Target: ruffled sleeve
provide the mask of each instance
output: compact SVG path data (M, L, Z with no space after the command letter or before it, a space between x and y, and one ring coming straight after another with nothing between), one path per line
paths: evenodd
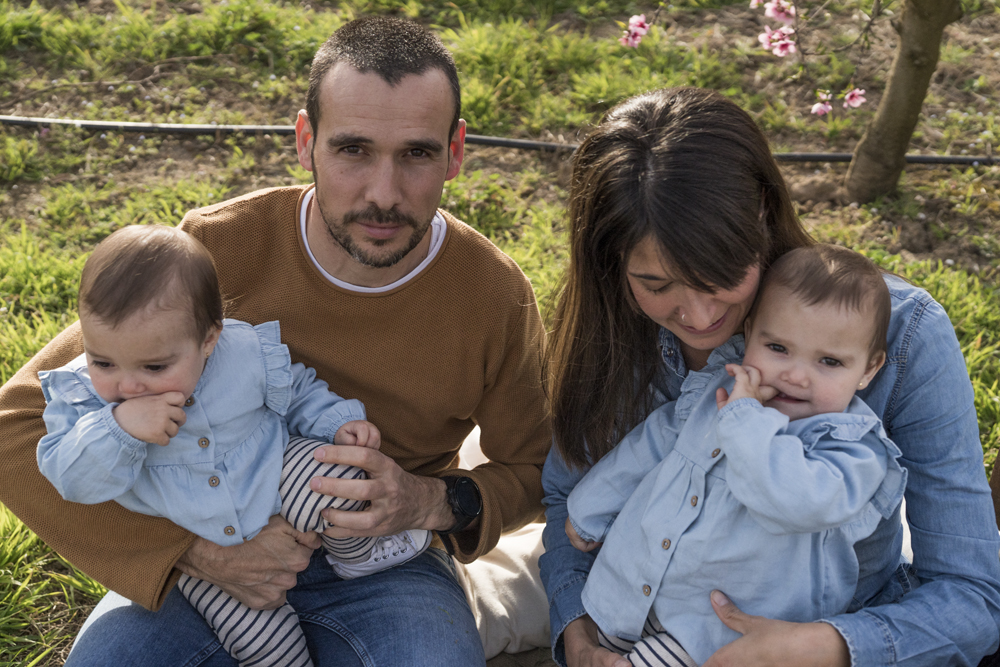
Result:
M725 365L732 363L741 364L745 351L744 338L741 334L737 334L712 351L705 367L699 371L689 371L681 387L681 394L676 403L675 414L678 419L687 420L693 410L704 394L708 386L715 382L716 375L720 373L725 374Z
M271 321L253 327L260 343L262 358L265 374L265 384L266 388L265 403L268 407L277 413L284 416L288 410L292 396L293 375L291 369L291 360L288 348L280 342L280 326L278 321Z

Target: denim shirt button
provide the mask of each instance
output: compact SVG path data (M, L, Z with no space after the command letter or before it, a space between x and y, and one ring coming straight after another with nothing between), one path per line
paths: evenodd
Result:
M234 535L235 533L235 529L231 526L226 526L224 530L225 535L230 536Z
M186 407L190 407L195 404L195 400L193 396L191 396L185 401L184 406Z
M711 456L712 458L716 458L721 452L721 448L717 448L712 451Z
M696 496L692 496L690 501L692 506L693 507L697 506L698 501L698 497Z
M662 544L662 548L665 550L669 549L671 545L671 541L668 539L664 539L661 544Z
M651 589L649 585L644 585L642 589L644 596L649 596L651 593Z
M220 481L218 477L217 476L213 476L209 478L209 485L212 487L216 487L219 485Z
M198 440L198 443L199 447L203 448L207 448L208 447L210 443L208 439L203 437Z

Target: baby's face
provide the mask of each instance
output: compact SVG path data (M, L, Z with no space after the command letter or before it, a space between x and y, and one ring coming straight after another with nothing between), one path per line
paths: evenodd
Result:
M869 344L874 331L874 323L861 312L826 303L807 305L785 288L771 286L763 297L753 322L748 325L744 365L756 367L762 375L761 385L774 387L780 393L764 405L774 408L794 420L819 414L844 412L855 392L868 384L881 365L882 358L869 362Z
M109 404L143 396L179 392L188 397L192 394L204 368L205 362L218 339L218 330L213 329L203 342L192 337L191 315L176 309L148 308L134 314L113 328L85 311L81 313L81 325L87 362L92 382L97 393Z

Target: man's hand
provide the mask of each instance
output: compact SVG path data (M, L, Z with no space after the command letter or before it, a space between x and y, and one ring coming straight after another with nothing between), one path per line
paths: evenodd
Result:
M198 537L176 564L176 568L189 575L217 585L230 595L252 609L274 609L284 604L286 591L295 586L297 579L296 575L307 567L313 550L321 545L320 535L314 532L300 533L281 517L277 515L270 517L269 523L253 539L236 546L223 547Z
M585 552L589 552L598 547L602 543L594 541L587 541L580 537L570 521L568 516L565 523L565 531L572 545L579 550Z
M775 397L778 392L775 388L765 385L761 385L761 375L759 370L750 366L743 366L736 364L727 364L725 368L730 376L736 379L731 393L720 387L716 393L717 408L720 410L730 402L743 398L752 398L763 404Z
M826 623L795 623L775 620L743 613L721 591L712 591L711 600L714 611L726 626L742 634L742 637L719 649L701 667L850 667L850 655L845 641L834 627Z
M124 400L111 411L114 418L124 431L140 441L166 446L171 438L177 435L179 428L186 422L186 414L183 409L186 398L181 392L169 392L162 394L145 396Z
M327 463L350 465L364 469L368 475L368 480L352 480L318 477L311 479L310 488L314 491L335 497L370 501L370 506L364 511L323 510L323 516L331 526L323 532L333 538L392 535L408 529L447 530L455 524L455 518L447 501L445 482L439 479L414 475L404 471L395 461L375 449L347 446L329 445L317 449L314 454L316 459Z
M374 424L365 420L354 420L346 423L339 428L336 433L334 439L334 444L339 445L347 445L365 447L378 450L380 446L380 432Z
M585 615L576 619L568 624L563 633L565 652L568 667L631 667L631 663L626 658L600 646L597 637L597 626L590 617Z

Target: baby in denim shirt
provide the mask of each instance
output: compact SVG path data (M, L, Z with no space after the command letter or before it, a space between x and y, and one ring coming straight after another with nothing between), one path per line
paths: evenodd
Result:
M815 621L847 610L856 589L859 567L853 544L871 534L883 518L890 519L903 496L906 474L897 461L900 451L887 437L878 417L853 393L869 383L884 363L891 300L880 271L869 259L841 247L818 245L790 251L774 263L763 277L757 299L746 320L745 337L737 335L712 352L706 368L688 373L679 399L657 409L590 470L569 495L566 531L574 547L588 552L603 543L583 591L583 606L599 627L600 644L627 657L633 664L695 667L740 635L723 624L711 608L710 591L720 589L746 613L795 622Z
M313 456L314 449L328 443L379 448L380 435L359 401L340 398L302 364L292 364L276 321L255 326L235 320L223 320L223 305L213 260L198 240L177 229L159 226L131 226L118 231L99 244L82 271L79 300L80 318L85 353L64 367L39 373L47 405L43 415L48 432L38 444L38 467L66 500L84 503L116 502L133 511L164 517L217 545L232 546L252 538L279 512L300 532L324 530L323 509L362 510L368 503L324 496L309 489L310 480L317 475L356 479L366 474L357 467L319 463ZM188 601L203 615L229 653L242 664L304 666L312 664L295 610L288 603L276 610L252 611L213 584L183 575L178 586ZM329 563L342 579L363 576L409 560L429 546L429 531L412 530L385 538L323 538Z

